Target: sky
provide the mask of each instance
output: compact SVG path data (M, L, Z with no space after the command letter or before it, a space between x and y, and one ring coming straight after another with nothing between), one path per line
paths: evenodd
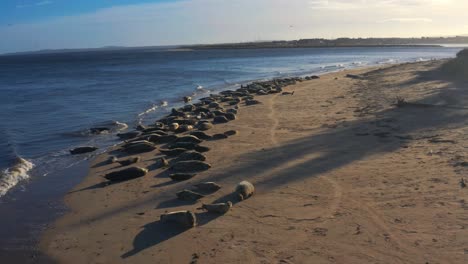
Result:
M239 42L269 40L288 40L306 38L372 37L400 37L445 36L468 34L468 0L178 0L174 1L166 0L0 0L0 53L4 53L48 49L77 48L89 48L109 46L143 46Z

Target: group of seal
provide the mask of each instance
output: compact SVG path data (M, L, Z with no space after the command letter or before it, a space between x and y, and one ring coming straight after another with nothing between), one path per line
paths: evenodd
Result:
M197 219L196 214L189 210L182 210L184 211L166 212L160 216L160 222L172 222L180 225L186 228L191 228L197 226ZM198 191L185 189L176 193L178 199L186 201L197 201L205 197L205 195L199 192L207 192L212 193L217 191L222 187L213 182L204 182L193 185ZM221 214L225 214L233 207L233 203L230 201L222 203L215 203L207 204L203 203L197 210L204 210L210 213ZM253 184L247 181L243 181L236 185L234 192L235 196L237 196L239 201L242 201L252 196L255 190Z
M261 82L255 82L245 85L235 90L228 90L199 99L195 104L190 96L184 98L185 106L178 108L173 108L169 114L150 125L138 125L135 130L117 134L120 139L124 140L122 144L118 145L118 150L124 155L133 155L157 150L159 154L155 163L148 168L155 169L165 169L172 181L184 181L192 179L199 173L211 169L211 164L206 162L206 157L203 153L211 149L201 144L207 140L221 140L238 134L238 130L230 130L223 133L211 134L206 133L215 125L227 123L237 119L240 106L253 106L262 103L253 97L260 95L283 93L283 87L303 81L307 78L284 78ZM145 176L148 172L147 168L137 166L141 159L137 156L124 159L119 159L115 157L110 157L107 163L118 163L125 168L108 173L103 177L112 182L121 182ZM193 185L192 189L183 189L176 193L177 199L195 202L219 190L221 186L213 182L203 182ZM197 225L196 215L190 211L177 211L163 214L160 218L161 222L175 222L185 227L193 227ZM254 192L254 185L247 181L243 181L235 186L234 195L240 202L252 196ZM233 205L232 200L222 203L203 204L198 209L213 213L223 214L229 211ZM76 154L94 151L94 147L84 147L71 150L72 154Z

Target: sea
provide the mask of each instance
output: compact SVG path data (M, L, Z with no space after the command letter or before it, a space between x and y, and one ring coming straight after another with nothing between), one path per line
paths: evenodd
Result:
M14 217L10 216L10 226L30 214L29 210L38 210L36 206L27 210L22 207L31 207L31 201L38 202L42 199L49 199L40 212L50 210L46 206L61 207L50 200L56 200L83 177L72 173L74 167L80 167L95 154L72 156L68 150L78 146L94 145L100 148L98 153L118 143L116 133L130 129L140 124L149 124L167 113L174 107L182 105L184 96L201 97L227 89L234 89L252 81L291 76L316 75L353 68L430 60L454 57L464 46L425 47L307 48L281 49L192 50L156 47L149 48L83 51L39 54L0 55L0 236L11 237L12 232L2 225L3 210L13 210ZM96 133L93 128L108 128L108 133Z

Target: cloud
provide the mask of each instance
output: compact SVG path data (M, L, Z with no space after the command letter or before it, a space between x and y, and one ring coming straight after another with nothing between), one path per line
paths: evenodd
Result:
M320 9L341 10L347 10L359 8L361 7L362 2L366 2L362 0L357 1L355 0L348 1L340 0L310 0L308 4L310 9Z
M376 22L381 23L396 22L401 23L411 23L420 22L429 23L433 22L433 20L429 18L389 18L391 19L387 19L378 21Z
M16 8L25 8L29 7L42 6L49 5L53 3L53 1L43 0L45 1L42 1L30 4L18 5L17 4Z
M39 21L0 26L0 53L30 50L72 48L86 48L108 46L140 46L236 42L263 40L285 40L307 38L366 37L409 37L462 34L466 32L466 10L468 10L468 0L452 0L450 6L448 1L416 0L242 0L229 1L209 0L184 0L183 1L137 4L101 9L93 12L77 15L51 18ZM441 5L437 9L432 4ZM51 4L43 1L42 5Z
M453 0L310 0L308 4L309 8L316 9L343 10L361 9L378 8L404 8L420 6L445 6L453 3Z

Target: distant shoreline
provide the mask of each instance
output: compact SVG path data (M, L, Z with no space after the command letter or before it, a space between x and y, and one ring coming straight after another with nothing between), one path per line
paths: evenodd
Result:
M5 57L37 55L66 54L75 53L98 52L104 52L129 51L136 51L150 49L169 52L187 52L199 50L221 50L244 49L283 49L316 48L370 48L407 47L411 48L430 47L443 47L443 45L422 44L408 45L401 44L397 45L351 45L329 46L286 46L264 45L254 45L250 46L243 43L237 44L230 44L196 45L183 46L171 47L172 48L153 46L155 47L132 47L110 48L77 49L44 50L12 53L0 54L0 58Z
M420 47L443 47L443 45L384 45L351 45L329 46L279 46L271 45L273 46L265 45L251 46L239 44L230 44L226 45L220 44L222 45L216 45L190 46L186 47L195 50L226 49L226 50L231 49L285 49L314 48L379 48L396 47L394 48L403 47L417 48Z
M348 38L326 39L318 38L310 39L288 40L259 41L255 42L224 43L210 44L181 44L175 45L153 46L128 47L126 46L110 46L95 48L75 48L53 49L45 49L34 51L16 52L12 52L0 54L0 57L28 55L55 54L82 52L116 51L127 50L144 50L153 49L161 51L188 51L208 49L261 49L284 48L346 48L361 47L365 48L386 47L442 47L445 45L468 45L468 36L458 36L456 37L432 37L410 38Z

